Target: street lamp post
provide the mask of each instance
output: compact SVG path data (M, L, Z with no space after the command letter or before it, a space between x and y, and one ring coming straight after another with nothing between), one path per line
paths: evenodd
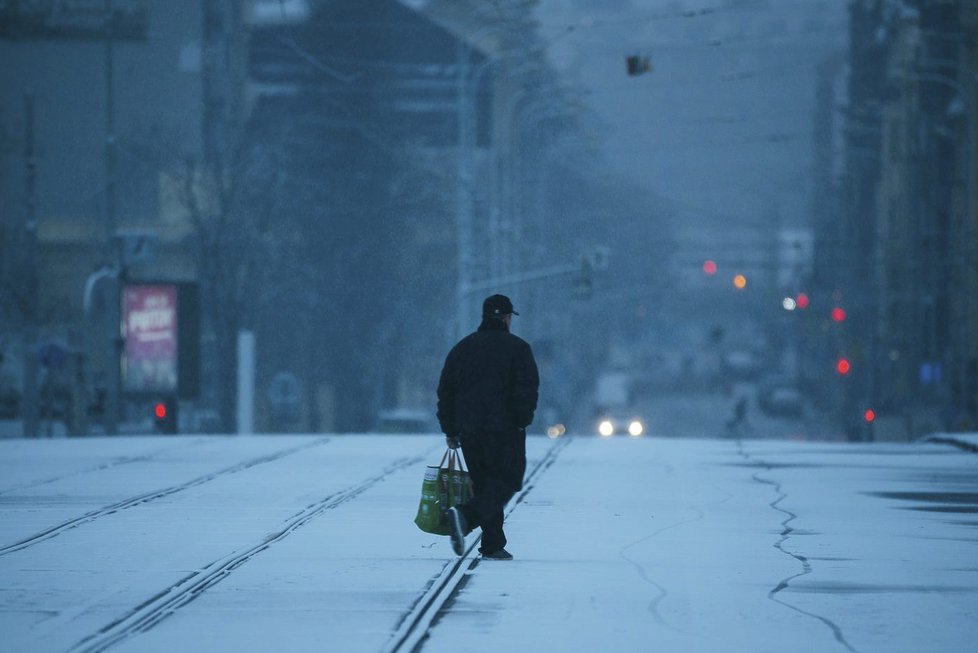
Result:
M456 287L456 308L455 331L456 338L463 335L465 324L472 316L471 297L473 291L473 272L475 261L473 246L474 230L474 152L477 142L476 96L484 75L504 62L518 58L525 51L513 50L483 62L470 73L470 49L460 40L457 50L457 122L458 136L456 202L456 214L458 273ZM498 234L499 195L497 191L498 169L498 145L494 131L491 146L496 153L489 177L490 196L489 221L490 260L494 261ZM490 262L490 277L495 276L496 271Z
M517 57L518 51L509 52L494 58L488 58L472 71L470 64L471 49L461 37L457 43L457 97L456 101L457 133L456 231L457 263L455 338L461 337L465 330L464 326L472 314L470 303L472 281L475 259L473 247L474 233L474 152L477 142L476 95L485 73L501 64L505 60ZM477 32L470 40L477 42L485 35L501 28L497 25L492 25Z
M106 179L104 204L106 239L109 260L119 269L118 251L115 246L114 237L116 228L116 146L114 96L114 39L113 28L114 0L104 0L105 106L105 175ZM109 310L110 338L110 362L107 379L107 403L105 417L106 434L113 435L117 433L121 406L121 390L120 369L122 341L119 329L119 284L117 275L114 279Z
M35 183L36 177L36 161L34 149L34 94L28 91L25 95L25 139L26 185L25 246L26 262L24 314L24 386L22 411L23 425L23 436L28 437L37 437L39 430L38 372L37 342L38 332L38 277L36 259L37 228Z
M493 275L511 273L516 266L511 251L512 240L516 237L517 220L516 191L520 169L519 163L520 129L520 110L528 103L532 106L540 106L541 100L533 96L533 91L525 88L515 94L508 104L504 107L500 124L505 127L505 131L499 138L499 142L495 144L495 165L498 175L498 218L495 225L490 224L490 235L492 255L492 263L490 267ZM542 102L551 101L549 97Z
M490 70L497 69L506 62L519 59L530 59L529 64L512 71L517 80L528 72L540 69L534 60L550 43L538 48L511 48L488 58L474 69L470 64L471 48L460 38L457 48L457 127L458 131L456 215L458 271L456 287L456 305L455 336L460 337L463 332L463 326L472 314L470 305L474 291L484 287L484 282L476 284L473 278L475 259L473 247L475 225L474 214L474 153L477 143L477 113L476 96L484 77ZM492 152L488 178L489 200L488 220L489 260L489 279L498 279L505 269L501 265L501 213L509 197L511 179L507 179L504 161L511 161L508 141L512 140L511 131L500 136L497 121L490 120L490 145ZM468 40L476 43L485 35L502 30L506 25L492 24L477 31ZM499 123L509 129L515 108L512 101L502 112L503 118ZM525 90L515 93L517 101L525 95ZM531 5L522 1L515 4Z
M536 127L545 121L567 117L571 117L575 114L565 106L554 102L553 98L546 96L532 99L528 102L519 104L512 117L512 124L509 167L509 181L507 188L508 225L512 236L506 241L507 247L504 251L503 269L509 272L519 269L521 265L519 253L517 249L523 235L525 211L525 171L527 155L525 132L536 133Z
M533 110L520 113L517 117L517 142L515 147L514 162L513 168L516 179L524 179L523 172L523 167L528 159L528 154L535 153L539 159L543 149L553 145L556 141L552 138L540 148L535 148L528 152L526 148L527 139L521 135L525 132L532 134L538 134L538 126L547 121L573 118L576 114L568 107L560 105L555 106L539 100L532 108ZM525 211L525 203L521 193L514 208L516 216L515 221L518 227L522 224ZM538 110L541 106L544 110Z
M456 200L457 205L456 216L457 268L455 333L456 340L462 336L468 313L467 300L473 267L473 253L472 249L473 227L471 191L472 178L471 163L472 136L469 129L468 98L466 84L469 54L469 49L461 39L457 46L457 122L458 138Z

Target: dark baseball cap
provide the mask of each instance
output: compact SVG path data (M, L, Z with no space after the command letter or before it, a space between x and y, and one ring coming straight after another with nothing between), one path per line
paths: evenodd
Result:
M501 316L509 314L520 315L514 309L511 301L506 295L496 294L485 298L483 305L483 316Z

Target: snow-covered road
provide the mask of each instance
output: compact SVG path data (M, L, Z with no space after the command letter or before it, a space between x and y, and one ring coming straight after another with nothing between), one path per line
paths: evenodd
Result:
M411 650L418 641L423 651L969 651L978 637L978 456L941 444L901 445L674 439L530 438L528 446L532 478L507 520L512 563L456 561L446 539L421 533L413 524L425 464L436 462L443 445L439 436L265 436L0 440L0 651L126 650L139 651L362 651Z

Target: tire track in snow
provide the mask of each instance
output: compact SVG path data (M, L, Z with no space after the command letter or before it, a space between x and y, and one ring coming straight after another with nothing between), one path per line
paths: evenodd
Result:
M330 438L319 438L314 441L262 456L204 475L190 481L128 498L113 504L91 511L80 516L61 523L15 543L0 547L0 556L7 555L24 549L57 536L66 531L108 515L198 486L220 477L236 473L263 464L275 461L302 450L328 442Z
M782 579L767 595L770 600L803 615L813 618L821 622L831 629L836 640L848 650L854 653L859 653L846 639L842 631L841 627L828 618L805 610L789 603L778 595L790 585L791 581L812 573L813 569L807 557L791 552L785 548L785 543L789 540L794 529L790 526L791 522L798 518L796 514L778 505L788 497L778 482L760 477L760 472L756 472L751 476L754 481L772 487L778 496L775 500L768 504L774 510L782 513L787 516L781 523L782 530L779 541L772 545L782 553L798 561L802 566L802 571ZM767 462L760 460L754 461L751 455L744 451L742 440L738 438L737 443L738 449L737 453L750 463L764 467L767 471L771 471L774 467Z

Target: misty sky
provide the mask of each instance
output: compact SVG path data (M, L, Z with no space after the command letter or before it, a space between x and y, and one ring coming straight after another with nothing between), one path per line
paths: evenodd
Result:
M844 51L847 13L845 0L542 0L538 11L543 37L553 62L569 80L588 91L587 102L595 114L589 117L608 162L658 195L674 200L677 233L687 246L718 233L750 241L758 220L767 223L776 212L784 225L807 223L810 204L813 106L817 64ZM650 55L654 71L641 77L626 76L624 57L629 54Z

